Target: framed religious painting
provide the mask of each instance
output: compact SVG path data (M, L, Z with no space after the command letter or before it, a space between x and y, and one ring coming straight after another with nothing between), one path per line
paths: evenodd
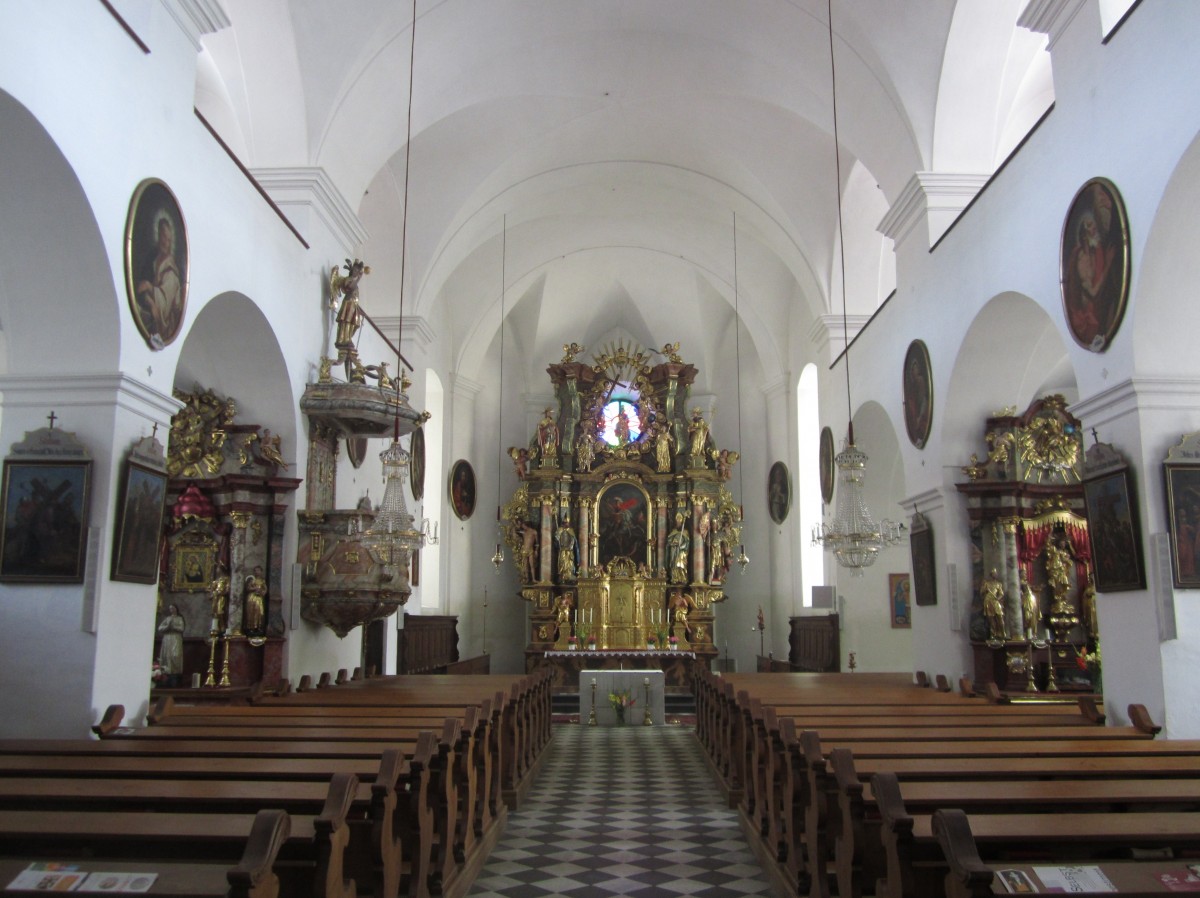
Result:
M91 461L75 461L6 459L4 463L2 498L3 519L0 523L0 583L78 583L83 582L86 550Z
M1092 468L1095 458L1105 458L1109 462L1094 473L1086 473L1083 485L1095 589L1103 593L1138 590L1146 588L1146 578L1134 487L1129 467L1110 445L1098 443L1088 450L1085 472Z
M112 560L110 575L112 580L152 584L158 580L161 543L163 532L163 513L167 484L167 473L128 460L117 509Z
M1200 465L1194 462L1181 464L1168 462L1165 466L1165 471L1168 513L1168 526L1172 551L1174 587L1182 589L1200 588Z
M141 182L134 191L128 214L125 235L125 277L129 304L135 325L152 350L160 350L171 344L179 334L185 316L189 268L188 239L184 219L178 203L170 189L162 180L151 178Z
M414 500L419 502L423 499L426 463L425 452L425 441L423 429L419 428L414 430L410 439L409 462L410 485Z
M452 467L449 486L451 506L456 516L461 520L467 520L473 515L476 499L476 481L473 469L468 461L460 459L455 462Z
M831 504L833 495L835 478L834 474L835 462L834 440L831 429L827 426L820 431L819 446L819 465L820 487L823 504Z
M772 466L768 475L767 494L769 515L774 523L781 524L785 521L790 509L791 497L791 488L790 473L785 463L777 460Z
M920 340L913 340L909 346L905 357L902 381L904 417L907 434L912 444L920 449L924 448L931 429L933 409L933 391L930 359L926 345Z
M1130 234L1123 201L1115 185L1105 178L1093 178L1083 185L1073 199L1064 222L1060 247L1060 280L1065 319L1071 335L1079 345L1093 352L1103 352L1108 348L1122 321L1129 293L1130 277Z
M637 484L626 481L616 481L609 485L598 495L596 505L596 527L599 563L603 565L618 557L627 557L635 563L645 560L650 521L650 503L646 492ZM668 522L668 530L674 526L672 522Z
M911 628L912 622L910 592L910 575L906 573L890 573L888 577L888 598L890 619L892 628Z
M216 575L218 554L218 547L215 542L199 541L194 543L180 543L175 545L171 551L170 589L175 592L207 592Z
M913 515L910 524L911 588L915 593L914 600L917 606L931 606L937 604L937 599L933 535L931 526L926 518L919 512Z

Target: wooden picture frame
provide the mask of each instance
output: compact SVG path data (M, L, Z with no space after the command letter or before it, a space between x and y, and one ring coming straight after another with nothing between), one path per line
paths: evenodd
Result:
M3 517L0 523L0 583L81 583L84 579L87 539L91 461L31 460L5 459L3 471L3 485L0 501Z
M419 428L412 432L410 441L409 460L410 485L414 500L418 502L422 501L424 493L426 462L425 440L423 430Z
M1104 178L1091 178L1079 189L1071 203L1064 221L1060 245L1060 280L1064 312L1068 330L1080 346L1097 353L1107 350L1121 323L1125 310L1130 288L1130 233L1123 201L1116 185Z
M911 586L914 593L914 601L917 606L932 606L937 604L937 595L934 547L932 527L926 518L918 512L914 514L910 523Z
M790 508L792 493L792 487L789 468L783 461L776 461L771 467L768 477L767 501L768 511L772 521L777 524L782 524L787 518Z
M825 505L831 504L833 496L835 479L835 451L833 435L830 427L826 426L821 430L819 440L819 451L820 485L822 500Z
M1200 521L1200 464L1168 463L1164 465L1166 484L1168 523L1172 555L1172 568L1174 587L1181 589L1200 588Z
M891 625L892 629L912 627L911 578L909 573L889 573L888 578L888 603Z
M160 350L171 344L180 333L185 316L189 273L188 239L185 222L177 200L168 186L158 178L147 178L137 185L132 197L126 222L124 267L127 292L132 317L140 333L152 350Z
M905 355L902 379L904 420L907 434L912 444L919 449L924 449L931 430L934 404L931 364L927 347L922 340L912 340Z
M1122 467L1085 480L1083 486L1095 589L1103 593L1146 589L1146 575L1134 487L1129 467Z
M168 480L167 473L130 460L126 464L115 523L110 580L152 584L158 581L163 533L163 514Z
M216 576L218 549L215 543L203 543L194 544L178 544L172 549L171 590L175 592L207 592Z
M476 499L476 480L472 466L466 460L458 459L452 466L448 487L451 506L456 516L461 520L467 520L473 515Z

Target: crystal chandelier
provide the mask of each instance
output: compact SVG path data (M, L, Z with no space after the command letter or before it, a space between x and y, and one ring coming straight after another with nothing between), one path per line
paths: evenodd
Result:
M845 262L838 131L832 14L832 0L827 1L831 73L831 88L836 186L843 322L845 346L843 353L845 365L848 415L848 438L842 450L835 458L839 481L836 519L830 523L819 524L814 527L812 541L833 554L839 565L850 570L852 575L861 576L862 570L874 563L880 550L899 542L904 525L885 520L877 524L867 506L862 492L867 456L854 442L850 385L850 347L846 307Z
M881 549L898 543L904 528L902 524L885 520L877 524L865 502L862 491L867 455L854 444L851 426L850 439L834 460L838 470L837 513L833 522L815 525L813 533L813 541L833 553L838 563L855 574L874 563Z
M385 483L384 495L371 526L364 531L359 541L367 547L379 564L407 564L412 552L421 548L427 541L436 543L436 535L428 531L428 521L423 522L421 530L414 528L414 517L407 509L404 494L409 464L409 453L403 449L398 440L394 440L380 455Z

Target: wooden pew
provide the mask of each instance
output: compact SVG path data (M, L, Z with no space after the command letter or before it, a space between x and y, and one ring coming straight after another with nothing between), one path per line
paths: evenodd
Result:
M977 852L985 858L1004 858L1006 862L1037 858L1049 864L1073 864L1110 857L1113 851L1134 848L1194 855L1200 848L1200 812L1130 812L1120 813L993 814L972 816L969 829ZM941 809L932 816L899 814L884 830L896 834L893 843L888 846L888 873L875 889L878 898L940 898L947 882L948 854L962 870L961 832L952 820L956 816ZM933 831L936 818L942 839Z
M50 856L66 862L78 858L135 859L139 862L172 861L220 861L241 856L253 837L256 845L270 844L276 857L274 868L282 894L355 898L356 884L343 876L344 851L349 840L348 813L358 784L355 776L334 776L319 815L290 818L290 826L281 826L279 817L248 814L177 812L158 807L151 811L0 810L0 856L20 859Z
M943 880L944 894L949 898L980 898L993 895L993 883L998 873L1015 880L1014 888L1022 888L1022 875L1037 888L1037 868L1057 865L1043 856L1036 865L1005 858L1002 863L985 863L966 814L961 809L943 809L935 812L931 821L932 832L940 847L949 869ZM1118 892L1126 897L1159 895L1188 889L1184 883L1195 883L1196 877L1183 861L1115 861L1103 859L1096 865ZM1074 894L1092 895L1113 894L1107 888L1102 892L1078 888ZM1073 856L1069 863L1078 863Z
M89 792L103 794L102 779L109 781L108 789L126 792L122 805L157 802L172 808L240 810L272 803L311 814L320 808L313 787L334 776L362 778L366 785L354 797L357 807L349 826L348 867L361 886L375 893L396 894L407 862L412 894L428 895L435 838L431 776L439 750L437 737L426 732L407 760L399 749L390 748L380 755L365 753L359 757L275 757L269 754L225 755L184 754L152 751L159 743L132 744L136 748L151 748L150 753L114 753L112 749L132 742L84 742L63 746L46 739L43 752L26 740L20 752L12 741L0 742L0 775L12 788L0 791L0 807L18 807L36 797L36 776L56 782L40 795L40 802L84 802ZM179 777L189 778L181 787L176 781Z

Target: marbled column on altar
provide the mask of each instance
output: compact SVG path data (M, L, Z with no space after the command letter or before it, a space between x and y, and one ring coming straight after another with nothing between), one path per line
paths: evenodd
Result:
M580 504L578 541L580 552L579 578L586 577L590 569L591 539L590 525L594 502L588 499L581 499Z
M540 554L539 581L545 583L551 582L552 578L554 551L553 552L554 541L553 537L555 521L552 501L551 497L543 497L541 508L541 514L539 544Z

